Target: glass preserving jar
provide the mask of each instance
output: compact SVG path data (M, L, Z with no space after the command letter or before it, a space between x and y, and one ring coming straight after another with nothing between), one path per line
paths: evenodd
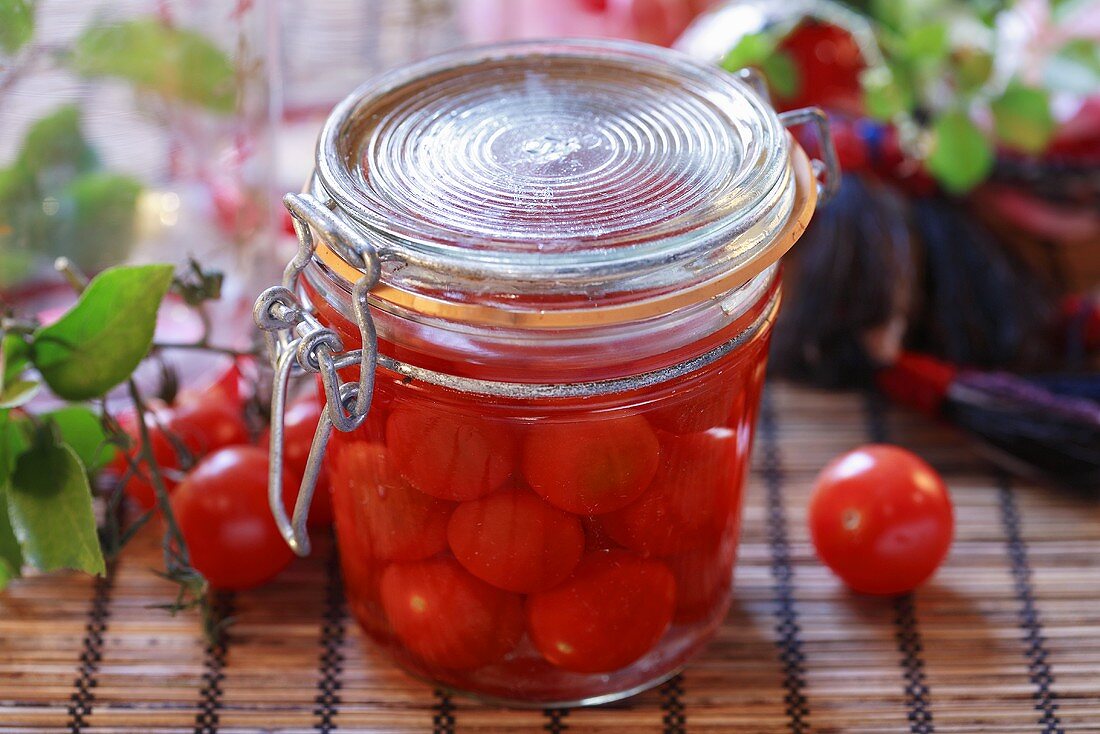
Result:
M665 49L624 42L547 41L457 51L389 74L357 90L333 111L319 139L316 169L304 194L286 196L302 245L281 286L268 289L256 303L256 321L269 335L276 367L272 435L272 508L283 534L299 553L309 552L305 523L317 471L328 472L347 599L367 635L413 675L490 701L538 706L598 703L630 695L672 676L712 635L727 612L744 483L770 332L779 302L778 260L804 230L818 200L838 179L822 113L807 109L780 117L746 80ZM281 415L289 377L295 372L317 372L328 401L293 517L288 519L281 495ZM784 128L807 122L818 125L826 163L812 162Z

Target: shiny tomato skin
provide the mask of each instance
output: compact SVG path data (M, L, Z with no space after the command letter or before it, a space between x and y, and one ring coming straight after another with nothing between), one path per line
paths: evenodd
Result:
M516 454L516 440L506 428L472 415L462 415L420 407L405 406L395 409L387 419L386 442L395 465L411 484L422 492L444 500L463 501L475 499L500 487L512 476Z
M862 593L888 595L911 591L932 575L946 556L952 541L954 525L952 503L943 479L926 462L907 450L892 445L866 445L836 458L818 475L810 501L808 515L811 536L819 558L853 589Z
M342 495L340 505L351 509L351 530L370 551L370 557L386 561L411 561L424 559L443 551L447 545L447 524L454 504L423 493L414 488L394 468L391 456L384 446L338 437L332 445L331 470L337 493Z
M274 577L291 562L293 553L280 534L270 511L267 496L267 455L263 450L252 446L237 446L219 450L203 459L178 486L171 499L172 508L189 550L194 567L204 575L214 589L241 590L256 587Z
M729 523L738 487L736 432L725 428L714 428L707 431L679 436L666 434L661 441L662 463L650 485L640 497L622 509L603 515L599 519L604 530L619 544L644 555L665 556L684 552L706 545L713 545Z
M287 407L284 417L284 468L299 485L304 475L310 450L317 426L325 407L322 401L316 394L312 392L295 400ZM316 486L308 520L309 527L324 527L332 524L333 518L333 510L327 462L322 462Z
M656 473L660 457L660 447L656 434L645 419L637 415L608 418L598 416L582 417L575 421L535 424L529 429L523 448L522 467L527 483L548 502L568 512L583 515L603 514L624 507L644 492Z
M788 54L798 70L799 82L796 93L788 97L776 94L781 109L794 109L802 107L819 106L847 111L854 114L862 112L862 86L859 78L866 66L858 45L848 31L838 26L808 18L781 40L778 47L781 52Z
M448 525L448 542L455 557L471 574L499 588L519 593L525 593L549 589L567 578L580 560L585 546L585 535L579 518L550 505L527 489L497 493L461 504L454 511Z
M523 635L523 617L521 597L493 587L468 573L452 558L436 558L412 563L394 563L387 567L381 578L381 596L384 609L397 638L412 655L427 665L454 670L474 669L496 662L514 648Z
M671 623L676 602L676 583L670 570L659 561L642 559L624 550L595 551L585 556L571 577L554 589L529 596L526 604L527 626L532 642L546 660L563 669L579 673L606 673L622 668L643 656L655 646Z

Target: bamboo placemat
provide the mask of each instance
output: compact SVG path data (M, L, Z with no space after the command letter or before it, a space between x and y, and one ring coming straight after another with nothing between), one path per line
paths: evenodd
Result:
M261 590L221 597L218 604L236 620L224 645L206 647L193 615L170 616L149 606L170 601L172 588L149 572L156 562L155 538L138 539L103 580L57 575L21 580L0 596L0 732L140 732L623 732L998 732L1100 732L1100 503L1009 478L993 470L953 431L887 408L871 396L830 394L773 384L764 402L745 514L734 607L715 641L680 677L630 701L601 708L560 711L509 711L449 696L408 679L365 643L343 605L331 543ZM803 512L814 473L833 455L874 438L912 446L945 474L956 503L957 535L951 557L931 583L910 596L887 600L852 596L812 557Z

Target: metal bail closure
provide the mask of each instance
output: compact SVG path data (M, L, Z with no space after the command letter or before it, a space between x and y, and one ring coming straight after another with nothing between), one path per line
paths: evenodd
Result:
M377 335L368 304L369 294L380 278L380 261L375 247L313 196L288 193L283 202L291 214L299 242L297 253L286 267L282 285L266 289L257 300L252 314L257 327L266 332L274 373L271 413L268 495L269 504L280 533L295 553L304 556L310 552L307 519L323 457L333 429L348 432L360 426L369 412L377 362ZM315 250L314 230L333 249L363 272L353 287L353 308L361 339L362 349L345 352L338 333L321 325L297 297L298 277L311 260ZM283 496L284 417L290 378L294 374L319 373L327 404L318 423L291 518L286 512ZM358 382L342 382L338 370L356 364L360 367Z
M841 178L841 171L827 115L820 107L807 107L780 113L778 116L781 123L788 128L808 124L813 125L818 136L823 160L814 159L812 163L818 182L819 202L825 203L832 199L839 187Z

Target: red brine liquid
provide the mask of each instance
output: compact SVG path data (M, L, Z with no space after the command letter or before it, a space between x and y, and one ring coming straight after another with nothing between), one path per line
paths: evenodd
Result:
M407 379L379 367L371 413L353 433L335 433L326 458L345 585L350 608L374 643L385 647L410 673L491 700L532 705L571 704L620 697L672 675L713 635L728 608L742 497L770 332L770 322L732 352L693 373L648 388L590 398L513 400L462 393ZM479 361L447 357L445 350L380 343L382 353L442 372L515 382L530 381L533 364L543 376L547 365L527 350ZM697 343L638 364L607 363L605 370L593 369L589 380L635 374L684 361L740 334L778 295L775 283L737 322ZM358 348L355 327L323 298L315 297L321 321L341 332L347 348Z

